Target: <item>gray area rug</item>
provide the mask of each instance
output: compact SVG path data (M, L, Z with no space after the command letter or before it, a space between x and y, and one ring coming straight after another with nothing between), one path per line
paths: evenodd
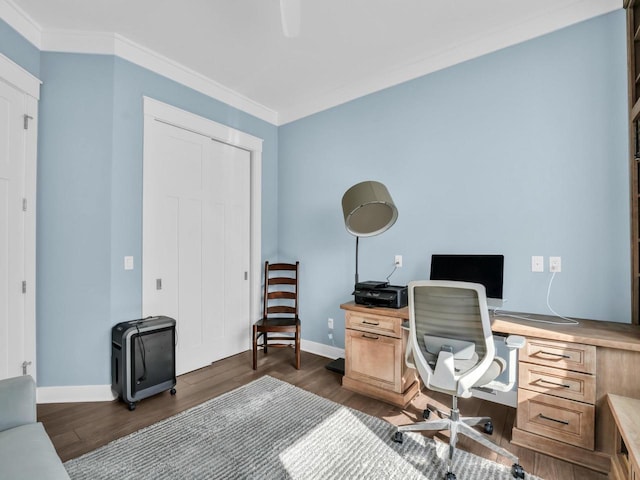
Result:
M335 403L269 376L265 376L253 382L118 440L64 464L72 479L261 479L444 479L448 446L415 433L406 433L403 445L390 440L395 429L389 423ZM454 471L458 480L512 479L509 468L462 451L457 451Z

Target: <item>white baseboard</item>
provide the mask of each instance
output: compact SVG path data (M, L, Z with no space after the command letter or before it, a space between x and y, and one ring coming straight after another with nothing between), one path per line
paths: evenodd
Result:
M88 385L84 386L71 386L37 387L37 404L54 403L85 402L112 401L116 398L111 389L111 385Z
M301 342L301 350L321 356L323 356L332 359L340 358L345 356L344 349L315 342L303 340Z
M114 401L116 398L111 389L111 385L87 385L83 386L69 386L37 387L37 404L56 403L85 402ZM344 349L310 341L301 340L301 349L306 352L333 359L344 357Z

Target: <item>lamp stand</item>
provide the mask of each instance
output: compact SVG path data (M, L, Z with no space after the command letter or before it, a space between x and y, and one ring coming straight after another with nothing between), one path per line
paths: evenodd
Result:
M358 264L359 236L356 236L356 240L355 261L355 282L354 287L359 283Z

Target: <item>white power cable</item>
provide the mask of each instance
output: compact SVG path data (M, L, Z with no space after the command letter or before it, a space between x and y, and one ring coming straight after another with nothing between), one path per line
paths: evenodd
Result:
M533 322L550 324L557 325L564 325L568 326L575 325L579 325L579 321L569 318L563 316L559 314L551 307L549 297L550 299L551 286L557 272L553 272L549 282L547 292L546 299L547 307L555 316L567 321L564 322L539 319L514 314L506 313L500 313L499 314L500 310L496 309L493 315L497 315L501 316L526 320Z
M548 287L547 292L546 303L547 301L547 306L551 312L555 315L560 318L568 321L570 323L560 322L548 322L551 323L566 325L578 325L579 323L577 320L568 318L563 316L559 314L551 307L549 299L550 296L551 286L557 272L553 272Z

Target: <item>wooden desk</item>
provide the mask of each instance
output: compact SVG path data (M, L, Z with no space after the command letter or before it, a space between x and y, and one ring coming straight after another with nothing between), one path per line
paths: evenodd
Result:
M526 337L529 351L520 353L519 376L526 372L528 377L519 379L517 420L511 435L513 443L605 473L609 472L611 457L616 452L611 440L615 434L615 423L607 403L607 393L640 399L640 326L584 319L576 326L535 323L535 319L558 322L558 317L530 314L517 314L529 316L530 321L500 315L492 317L492 331L498 334L514 334ZM357 322L359 315L373 315L377 321L395 322L393 329L408 318L408 309L370 308L350 302L340 306L346 313L345 370L344 387L400 405L411 400L419 388L400 394L397 385L411 385L405 383L414 372L408 369L403 370L406 338L397 338L382 360L382 350L364 341L354 342L354 336L373 331L360 328ZM569 427L553 428L547 423L536 420L541 410L546 408L544 399L552 400L546 404L562 404L567 415L573 415ZM375 384L378 367L391 361L395 377L395 401L383 397L382 391L392 392L389 381ZM543 380L569 378L571 387L562 387L559 391L544 391L535 385L544 373ZM569 359L559 356L562 361L550 359L549 355L537 353L535 346L548 345L555 349L552 353L565 354L563 349L568 349ZM571 432L576 421L579 429Z
M344 388L402 407L406 406L420 391L416 372L406 366L404 357L408 335L406 330L402 330L402 322L408 319L408 309L374 308L367 307L350 302L340 306L345 312L345 374L341 382Z
M616 434L612 441L615 446L614 454L611 459L611 470L609 476L612 480L640 480L640 400L611 394L607 396L609 406L615 421L616 430Z
M546 323L537 323L532 320L560 321L557 317L528 314L517 314L530 316L531 320L525 320L499 315L492 318L492 330L496 333L521 335L527 338L527 347L519 354L518 410L516 422L512 432L512 443L572 462L607 474L615 447L610 440L614 437L615 423L606 402L607 393L640 398L640 383L637 372L640 367L640 326L634 325L581 319L579 325L554 325ZM551 402L570 413L576 431L564 434L562 423L557 430L548 424L552 422L539 417ZM544 392L538 388L544 373L563 384L563 388ZM555 348L551 353L567 354L571 358L553 357L544 353L546 344ZM530 372L537 369L539 374Z

